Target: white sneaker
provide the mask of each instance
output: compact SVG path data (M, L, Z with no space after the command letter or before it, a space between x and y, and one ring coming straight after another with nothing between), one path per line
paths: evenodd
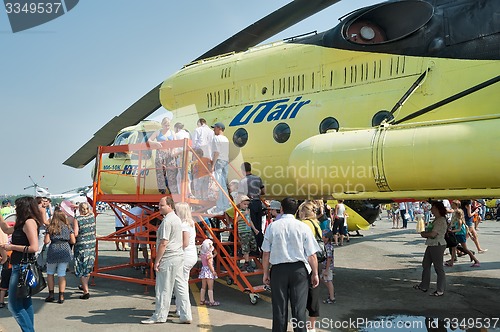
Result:
M152 317L146 320L141 321L141 324L153 324L160 323L164 323L166 322L159 321L155 319Z
M156 322L156 320L152 318L150 318L146 320L142 320L141 323L142 324L155 324Z

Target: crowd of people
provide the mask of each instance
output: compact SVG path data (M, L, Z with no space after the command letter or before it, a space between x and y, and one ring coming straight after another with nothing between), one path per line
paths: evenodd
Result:
M474 243L479 254L485 253L487 249L480 246L477 230L480 221L481 207L479 200L452 200L431 201L433 202L394 203L387 207L388 218L393 221L401 215L402 219L413 220L413 215L417 215L416 219L425 215L425 229L420 230L417 223L417 230L426 241L426 248L422 262L422 275L421 282L412 287L425 293L429 290L431 277L431 267L433 266L437 276L436 290L430 293L431 296L444 296L446 287L446 275L445 268L452 268L460 256L467 255L470 259L472 269L481 266L475 252L467 247L466 241L469 237ZM451 257L448 261L444 261L447 247ZM428 218L426 212L430 212ZM414 212L409 215L408 211Z
M26 196L16 199L14 208L16 220L13 226L6 223L3 217L0 217L0 229L11 238L1 240L0 249L0 255L2 259L3 267L1 275L1 307L5 306L4 299L8 291L8 308L19 325L22 331L34 331L34 313L31 297L25 298L16 297L16 289L21 271L27 263L36 262L46 268L47 275L48 295L44 302L55 302L55 274L58 278L58 293L57 303L63 304L65 300L64 296L66 285L66 275L70 263L74 262L75 273L81 280L82 284L79 286L84 292L80 299L88 299L90 295L88 289L88 279L93 269L94 264L96 239L95 234L95 218L89 204L85 202L78 205L79 215L74 218L69 217L58 207L52 208L48 198ZM42 252L47 252L44 259Z
M174 203L171 195L183 191L179 150L165 148L162 142L192 137L194 152L187 189L187 196L204 200L212 199L217 203L206 211L207 215L228 220L235 228L231 236L236 236L243 261L242 270L252 274L255 270L255 260L259 260L263 267L263 283L272 289L273 331L285 331L288 324L288 303L296 323L295 331L313 331L320 313L320 303L327 305L336 303L334 283L335 259L335 247L340 247L349 241L347 208L342 200L338 200L332 208L324 199L299 201L290 197L277 201L264 201L266 193L264 181L252 172L252 165L247 162L241 164L242 179L228 182L229 142L224 135L225 125L219 121L210 128L201 117L192 136L178 122L170 129L170 118L163 118L161 129L151 135L148 142L156 151L156 161L158 192L165 195L157 204L162 218L156 233L156 246L152 247L151 263L155 272L155 310L151 317L140 322L144 324L163 323L167 321L172 296L175 296L176 313L180 323L191 324L192 316L188 283L192 269L198 261L202 263L198 277L201 281L200 305L219 306L220 302L215 300L214 281L218 277L213 263L217 254L212 238L205 239L198 249L195 243L196 232L190 204L183 202ZM96 220L88 203L78 204L78 215L69 218L60 208L52 208L48 198L26 196L16 200L14 209L7 200L2 203L0 227L3 233L12 237L8 240L1 234L0 254L3 268L0 289L0 306L5 306L3 300L7 292L14 294L20 272L24 263L23 255L43 266L47 273L48 295L44 302L65 302L66 274L73 262L74 273L80 280L79 288L83 293L79 298L85 300L90 299L89 276L93 270L96 253ZM479 254L486 252L480 245L477 229L485 211L480 200L444 201L400 202L386 205L387 216L394 229L407 228L410 221L422 221L423 229L418 231L426 241L426 248L422 262L422 280L412 288L425 292L429 291L432 265L437 273L436 290L429 295L443 296L446 288L446 267L453 267L460 255L468 255L474 268L481 266L475 252L467 248L466 239L472 239ZM31 298L21 299L11 295L8 302L9 309L23 331L34 331L34 316ZM132 204L127 209L135 218L124 216L116 209L116 232L154 212L145 207ZM142 251L145 265L149 265L150 261L146 238L142 239L144 243L131 242L130 253L135 265L141 265L137 258L138 250ZM3 220L3 216L16 213L16 223L11 227ZM125 251L129 249L124 241L116 240L116 251ZM328 297L320 299L319 282L325 283ZM131 236L144 230L138 226L129 230ZM444 262L446 247L450 250L451 259ZM57 275L58 297L55 292Z

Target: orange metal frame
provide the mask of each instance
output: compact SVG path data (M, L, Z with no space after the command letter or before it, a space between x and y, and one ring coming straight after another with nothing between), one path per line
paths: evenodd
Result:
M147 286L155 284L153 266L156 250L156 235L157 226L150 221L162 218L156 208L159 200L166 195L160 194L143 194L144 190L141 186L145 181L145 173L141 165L144 151L153 149L147 144L134 144L118 146L99 146L98 151L98 163L96 167L96 174L93 186L94 202L104 202L108 204L116 216L126 216L135 221L129 226L121 217L124 228L108 235L97 238L95 266L91 276L141 284ZM186 202L200 207L193 214L197 232L197 245L207 238L212 238L217 254L215 261L215 269L219 277L226 277L228 283L234 282L240 290L254 294L265 290L263 285L253 286L247 277L255 275L262 275L262 265L259 259L253 258L257 266L255 272L242 271L239 267L238 246L237 221L240 215L248 225L248 221L230 198L215 180L212 174L212 179L219 188L219 194L224 193L236 211L234 221L230 221L222 216L216 217L223 226L215 228L205 222L205 217L212 217L205 212L211 202L188 198L187 193L189 167L182 167L181 194L171 194L174 202ZM114 173L118 176L132 176L123 174L121 170L101 170L103 154L116 153L137 153L138 161L137 175L131 175L137 177L135 194L106 194L101 189L101 174L106 173ZM99 243L103 241L117 241L129 243L131 248L140 244L146 244L150 247L151 256L148 263L135 263L135 250L131 255L127 263L105 266L99 258ZM164 149L182 148L182 165L189 165L189 159L191 155L201 162L200 157L194 153L189 139L174 141L169 141L161 143ZM128 268L142 266L145 272L142 278L129 277L111 273L123 269ZM136 204L151 212L141 218L127 211L122 205L130 203ZM230 242L221 240L221 234L226 232L235 239ZM191 274L195 276L189 283L198 282L197 275L198 269L193 269ZM130 234L134 228L135 232Z

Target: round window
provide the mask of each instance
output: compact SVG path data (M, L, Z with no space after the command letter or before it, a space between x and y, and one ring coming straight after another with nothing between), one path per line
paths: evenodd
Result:
M247 144L248 138L248 134L247 130L243 128L238 128L233 135L233 143L240 148Z
M273 133L273 137L275 141L279 143L283 143L287 141L290 138L291 130L288 124L284 123L280 123L274 128Z
M375 127L380 125L384 120L386 121L390 121L395 118L394 117L393 114L388 111L387 111L383 110L385 111L380 111L375 114L372 119L372 126Z
M320 134L323 134L327 132L332 130L337 131L339 130L339 125L338 121L335 118L331 117L327 117L329 118L325 118L320 124L319 129Z

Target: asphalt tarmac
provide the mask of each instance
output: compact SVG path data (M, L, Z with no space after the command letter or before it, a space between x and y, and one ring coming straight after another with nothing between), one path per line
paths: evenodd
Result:
M467 258L460 258L453 268L447 268L447 287L444 297L432 297L411 287L419 281L421 273L421 260L425 249L424 240L415 231L415 223L409 223L409 229L392 229L392 223L383 217L370 230L362 232L363 237L352 237L349 243L335 249L335 288L337 300L335 304L321 304L321 316L318 320L315 331L426 331L425 318L432 318L427 322L432 328L438 324L463 325L456 330L479 331L478 327L490 327L481 331L500 331L500 269L499 250L500 222L486 221L480 224L479 232L481 245L489 251L476 257L481 261L481 268L471 268ZM88 301L79 299L78 281L74 274L69 273L65 304L44 303L47 290L33 297L35 312L35 326L37 331L166 331L264 331L272 329L272 310L269 292L263 292L255 305L251 305L249 296L220 278L215 286L215 298L222 303L217 307L199 306L199 284L191 284L191 300L193 311L193 323L189 325L179 325L169 321L165 324L141 325L140 321L149 317L154 311L154 287L95 277L95 285L90 288L91 297ZM99 242L99 258L102 263L127 261L128 252L115 251L114 243ZM8 310L0 308L0 331L20 331L18 326ZM108 214L100 214L98 218L98 235L102 236L114 232L114 218ZM141 272L130 268L123 273L130 276L141 277ZM252 278L253 285L262 284L260 275ZM322 298L328 297L325 285L320 285ZM435 275L433 271L431 290L435 287ZM468 241L469 247L475 250L473 243Z

